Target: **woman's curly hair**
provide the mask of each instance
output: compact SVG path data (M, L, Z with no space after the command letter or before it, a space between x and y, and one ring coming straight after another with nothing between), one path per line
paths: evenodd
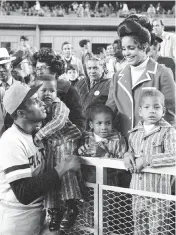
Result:
M151 40L151 35L148 29L144 27L139 23L131 19L127 19L120 23L117 29L118 34L120 38L122 38L126 36L132 36L135 40L135 41L139 43L142 48L146 43L150 44Z
M152 32L153 28L153 26L150 21L149 17L145 16L146 15L136 14L132 14L130 15L125 19L129 19L133 20L137 22L147 29L148 29L150 33Z
M41 48L38 52L34 53L33 58L36 66L37 61L46 63L50 68L52 73L56 73L59 76L65 72L65 63L63 59L62 59L60 55L54 53L54 51L50 48Z

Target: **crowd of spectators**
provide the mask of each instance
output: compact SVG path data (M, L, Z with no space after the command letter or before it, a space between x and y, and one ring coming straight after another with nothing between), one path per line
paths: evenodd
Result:
M39 2L39 1L34 2L28 1L19 1L21 2L15 1L16 2L9 1L1 1L0 11L1 15L15 15L38 16L43 16L62 17L66 16L89 17L125 17L133 13L140 13L145 14L151 17L161 16L162 15L166 17L175 17L175 3L170 2L168 5L164 2L141 2L143 3L135 2L117 2L119 1L113 2L102 2L97 1L97 2L90 1L84 2L79 1L69 2L71 1L65 2L60 1L58 2L47 2L43 1Z

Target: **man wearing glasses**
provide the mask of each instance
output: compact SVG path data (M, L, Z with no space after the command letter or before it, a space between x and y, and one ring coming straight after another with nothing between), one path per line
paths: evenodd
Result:
M2 104L3 99L5 92L15 81L15 80L12 76L11 72L12 68L11 61L15 60L16 57L10 57L10 56L6 48L0 48L0 137L5 130L5 120L6 112Z

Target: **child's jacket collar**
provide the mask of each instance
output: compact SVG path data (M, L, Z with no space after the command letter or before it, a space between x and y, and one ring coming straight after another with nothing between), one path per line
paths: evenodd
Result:
M169 123L162 118L162 119L155 124L156 126L155 131L161 128L162 127L163 129L163 127L167 128L172 127ZM142 121L138 121L140 122L131 130L128 132L131 133L137 131L145 132L144 131L143 122Z

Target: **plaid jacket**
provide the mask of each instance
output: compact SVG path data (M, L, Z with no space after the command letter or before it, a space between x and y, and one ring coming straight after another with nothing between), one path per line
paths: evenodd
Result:
M87 132L83 134L82 143L82 147L83 145L85 150L84 154L80 154L82 155L92 157L105 157L105 156L109 158L123 158L123 156L126 150L126 144L124 139L121 135L120 133L113 131L112 135L108 137L105 141L97 142L95 140L94 133L92 132Z
M142 156L144 164L153 167L158 167L171 166L175 165L176 161L176 131L169 123L162 119L156 124L156 128L152 129L149 133L145 134L145 131L141 120L138 124L130 133L129 140L129 148L128 152L131 152L138 156ZM166 194L170 194L170 175L164 175L149 173L132 173L131 188L141 190Z
M68 119L69 114L69 110L65 104L58 98L56 98L52 105L51 109L51 113L49 113L46 120L44 121L48 122L36 133L36 138L39 140L45 139L50 137L51 138L57 140L61 139L62 136L65 140L67 140L78 139L81 135L81 133L77 127Z

